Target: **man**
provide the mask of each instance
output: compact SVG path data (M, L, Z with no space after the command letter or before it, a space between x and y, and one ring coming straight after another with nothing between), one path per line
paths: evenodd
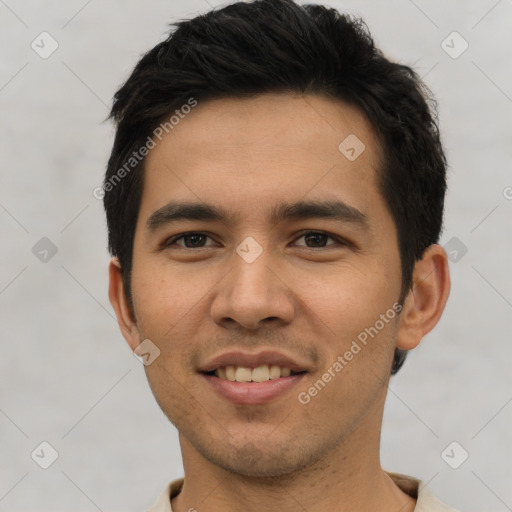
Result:
M289 0L265 0L237 4L177 24L177 30L143 57L116 96L111 115L118 127L103 187L111 254L109 295L128 345L143 358L147 378L159 406L179 431L185 478L170 483L150 511L263 511L450 511L416 479L382 470L378 450L388 378L400 368L406 356L438 322L450 291L447 255L439 245L445 189L446 163L428 90L409 67L390 62L376 48L363 22L322 6L300 6Z

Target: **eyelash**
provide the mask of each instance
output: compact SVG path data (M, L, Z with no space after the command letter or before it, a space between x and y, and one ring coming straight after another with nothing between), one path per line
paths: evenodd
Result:
M324 235L333 240L339 245L344 246L351 245L347 241L326 232L320 231L310 230L301 233L295 240L297 240L308 235L315 234ZM170 248L171 245L182 239L187 236L194 235L201 235L206 237L211 238L208 234L201 232L193 231L189 231L191 232L186 232L166 240L162 245L162 249ZM335 244L322 247L316 247L300 246L309 249L317 250L320 249L325 249ZM183 246L183 248L189 250L204 249L209 247L187 247Z

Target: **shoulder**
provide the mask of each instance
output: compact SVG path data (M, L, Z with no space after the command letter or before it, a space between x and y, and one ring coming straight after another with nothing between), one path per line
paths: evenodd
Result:
M406 475L390 472L386 472L400 489L407 494L417 499L417 503L414 512L458 512L457 510L447 505L434 496L423 481L417 479Z
M167 484L158 498L151 508L147 509L146 512L172 512L171 502L171 498L175 497L181 490L184 482L184 478L181 478L174 480Z

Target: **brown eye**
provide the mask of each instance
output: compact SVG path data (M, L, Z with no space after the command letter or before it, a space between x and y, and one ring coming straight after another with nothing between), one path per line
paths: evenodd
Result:
M328 247L334 245L345 245L341 240L333 236L323 232L310 231L302 234L299 238L303 238L306 242L306 247L311 248L319 248ZM334 240L335 244L326 244L329 239ZM297 245L303 246L301 243Z
M314 245L314 246L318 246L319 245L323 247L326 244L329 237L326 235L322 233L309 233L311 234L304 235L304 237L306 241L306 243L310 243Z
M170 239L164 243L164 247L169 247L175 245L189 249L208 247L205 244L206 240L210 238L209 236L203 233L197 232L190 232L188 233L184 233ZM177 244L176 242L181 241L179 240L183 240L184 244Z

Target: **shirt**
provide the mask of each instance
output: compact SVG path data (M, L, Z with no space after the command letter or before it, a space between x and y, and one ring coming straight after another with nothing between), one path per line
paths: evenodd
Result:
M417 500L414 512L458 512L457 510L450 507L434 497L422 481L408 476L395 473L387 472L390 477L401 490ZM179 494L183 486L184 478L180 478L167 484L160 496L151 508L145 512L172 512L171 503L171 499Z

